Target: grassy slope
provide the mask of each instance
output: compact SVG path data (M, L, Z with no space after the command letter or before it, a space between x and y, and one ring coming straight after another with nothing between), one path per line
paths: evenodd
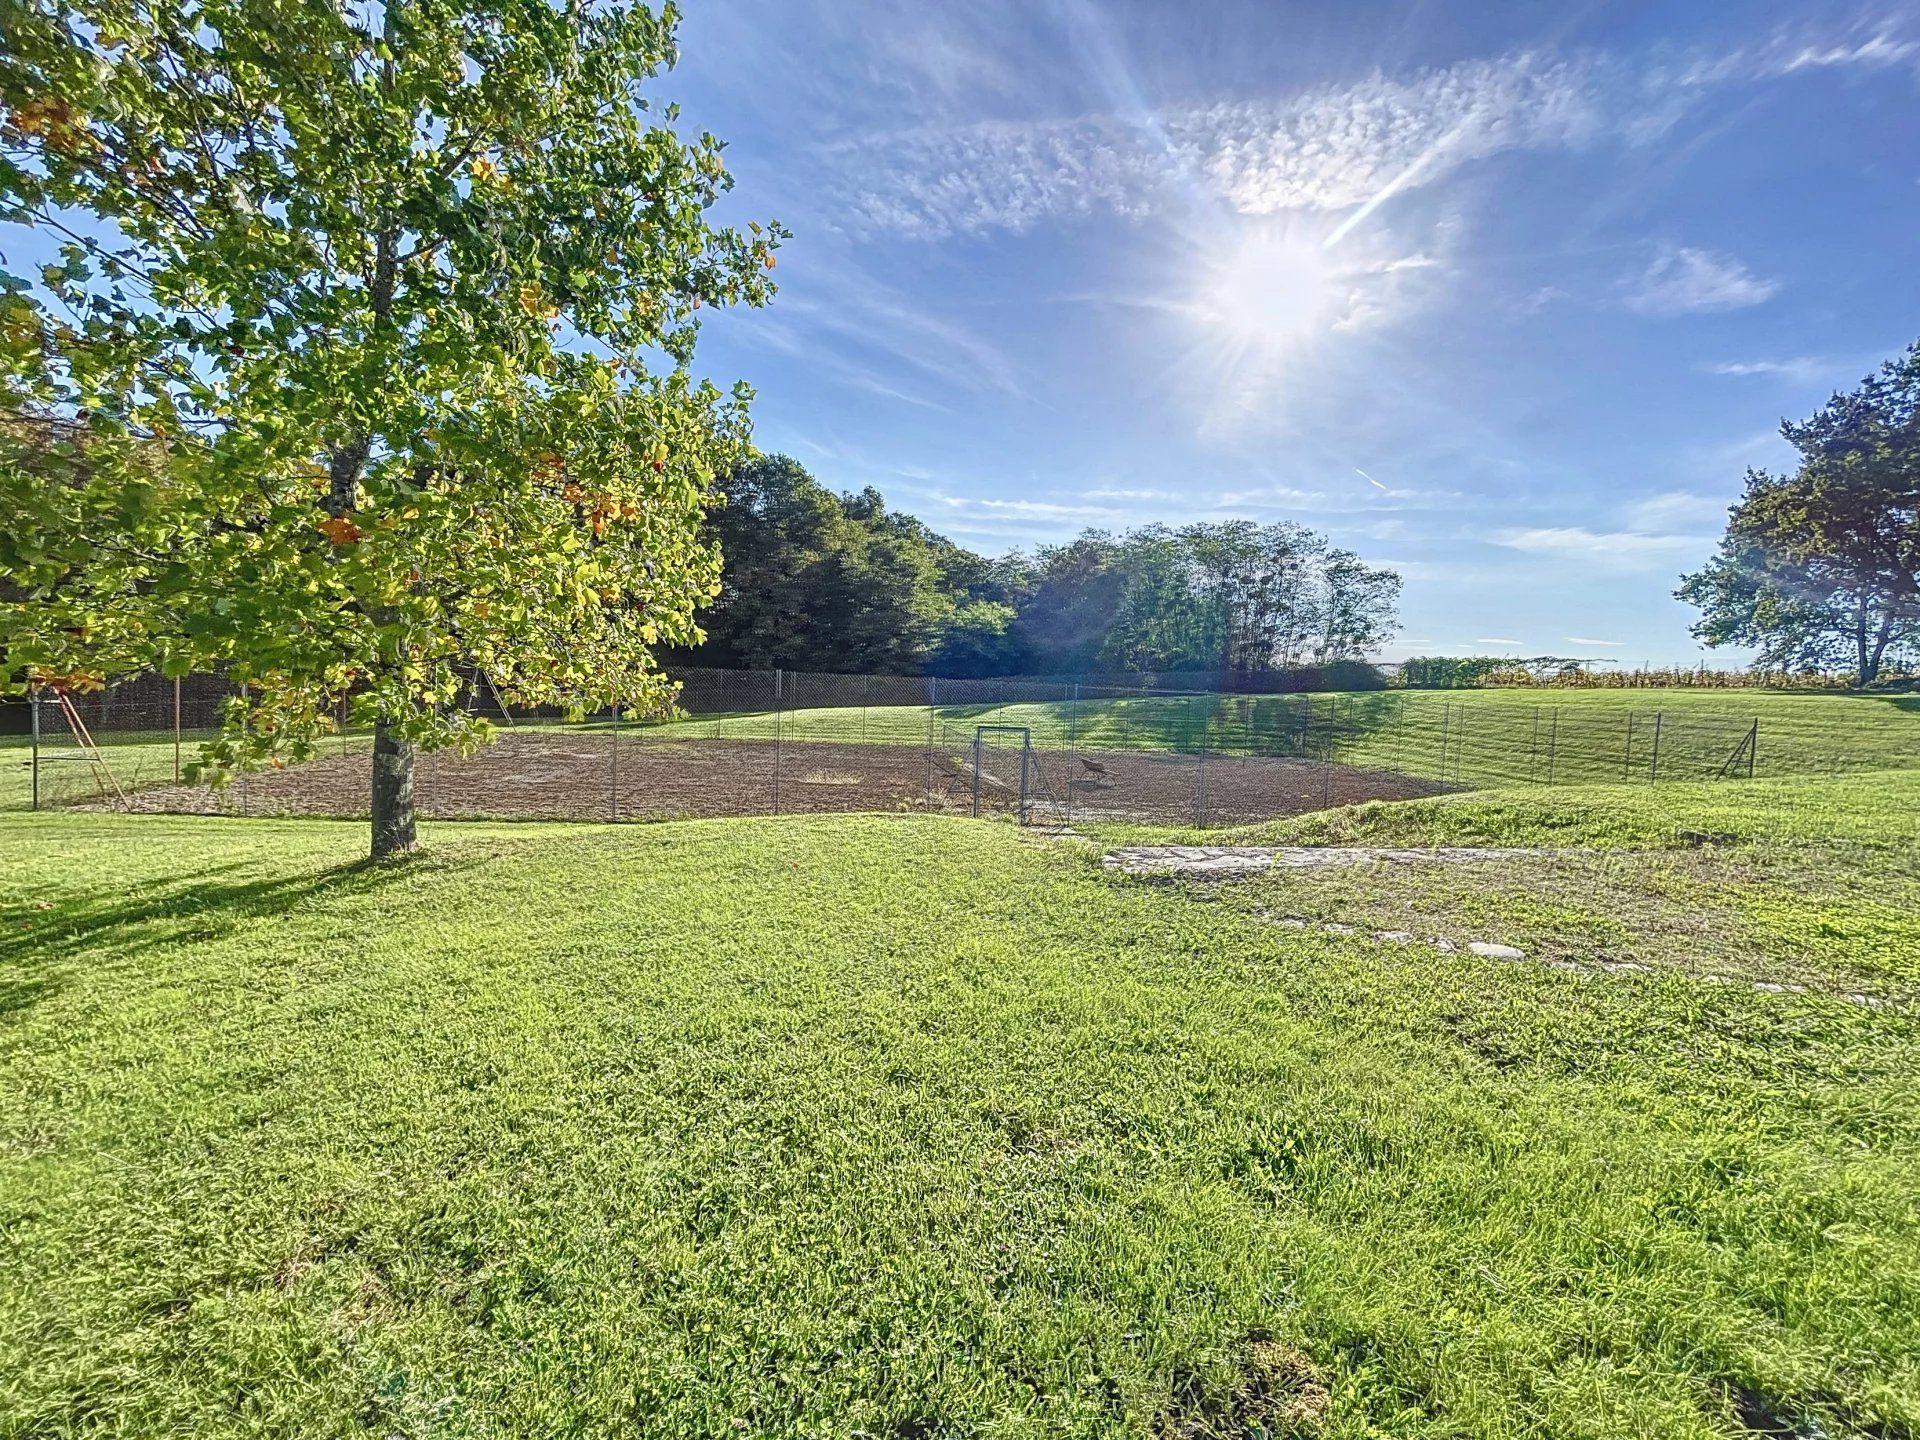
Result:
M1624 690L1536 688L1231 697L1168 697L939 707L939 724L961 739L983 722L1031 726L1037 744L1150 749L1219 746L1285 754L1307 723L1310 753L1317 755L1331 720L1340 733L1340 759L1486 783L1546 778L1558 710L1557 782L1600 782L1621 775L1629 760L1642 773L1651 767L1652 716L1664 715L1663 767L1669 776L1708 773L1729 758L1750 721L1760 721L1757 773L1783 775L1920 767L1920 696L1744 690ZM929 729L924 708L872 707L868 709L804 709L782 713L779 729L785 738L922 744ZM753 713L679 721L672 729L705 736L768 737L775 731L771 714ZM1630 751L1626 718L1636 716Z
M1829 1436L1920 1427L1920 1126L1911 1020L1833 1002L1651 976L1602 981L1258 924L1239 891L1225 900L1111 880L1084 854L993 826L926 818L712 822L629 829L436 827L430 859L395 872L352 869L359 826L72 816L0 817L0 1433L489 1433L1138 1435L1228 1413L1253 1334L1300 1347L1326 1376L1329 1435L1739 1435L1732 1396L1821 1419ZM1864 842L1890 853L1913 798L1862 787L1828 797ZM1480 833L1460 801L1419 833ZM1753 789L1745 825L1768 824L1776 797ZM1377 812L1346 822L1354 835L1400 833Z

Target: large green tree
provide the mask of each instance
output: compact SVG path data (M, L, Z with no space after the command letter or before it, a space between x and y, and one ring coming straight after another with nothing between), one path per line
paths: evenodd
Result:
M1179 527L1150 526L1118 536L1089 531L1067 546L1042 550L1032 562L1033 579L1025 589L1018 630L1043 670L1104 669L1128 673L1193 670L1242 675L1353 659L1389 639L1396 625L1401 578L1389 569L1371 567L1316 532L1290 521L1264 525L1240 520Z
M1848 392L1836 395L1807 421L1783 424L1781 433L1799 451L1800 463L1790 476L1749 470L1744 495L1733 508L1718 553L1701 571L1684 577L1676 595L1703 610L1692 632L1710 645L1739 644L1755 648L1759 664L1791 668L1850 667L1862 685L1877 679L1890 661L1920 651L1920 343Z
M992 565L935 533L916 518L889 510L874 489L837 496L788 456L758 456L736 467L719 484L725 502L710 517L711 534L726 558L722 584L697 659L715 665L869 673L914 673L939 660L991 663L1011 616L993 608L995 586Z
M0 217L63 242L40 277L7 276L0 312L0 398L9 423L0 462L0 566L26 593L0 607L0 635L12 681L219 666L246 688L209 760L216 770L301 758L344 703L374 729L373 851L411 847L414 748L479 743L487 728L452 705L463 671L483 667L511 702L585 707L660 705L670 692L651 649L696 639L695 608L717 588L718 558L698 534L714 477L746 453L745 389L724 394L690 372L700 306L766 300L779 227L717 228L708 212L730 182L712 136L684 140L642 90L675 57L675 10L584 0L7 0L0 68Z

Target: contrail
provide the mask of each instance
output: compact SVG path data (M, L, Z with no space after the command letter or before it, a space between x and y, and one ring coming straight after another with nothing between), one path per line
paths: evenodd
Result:
M1364 470L1358 467L1354 467L1356 473L1380 490L1387 491L1389 488L1382 484Z

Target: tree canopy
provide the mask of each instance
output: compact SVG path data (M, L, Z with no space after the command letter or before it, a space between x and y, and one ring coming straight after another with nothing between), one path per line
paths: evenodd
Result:
M1195 671L1247 673L1357 658L1392 636L1400 580L1301 525L1244 522L1143 528L1120 536L1092 530L1064 544L987 560L938 535L914 517L890 511L874 490L836 495L788 456L767 456L740 465L720 483L726 501L709 519L711 534L725 556L721 595L706 620L707 640L692 656L713 665L956 675Z
M1676 595L1703 610L1692 632L1709 645L1739 644L1755 647L1759 665L1791 669L1851 668L1860 684L1873 683L1891 661L1920 658L1920 349L1918 342L1847 394L1837 394L1807 421L1782 424L1781 433L1800 453L1800 465L1790 476L1749 469L1743 496L1733 508L1716 556L1699 572L1684 577Z
M11 678L61 684L158 665L171 673L219 667L246 687L208 761L221 768L307 755L342 703L376 729L375 851L411 844L411 747L477 743L487 726L451 705L463 671L483 667L511 703L655 706L669 693L651 650L696 639L695 608L718 588L719 557L699 532L714 480L747 454L746 389L724 393L691 371L700 307L767 300L779 227L716 228L707 212L731 183L712 135L684 141L642 87L675 59L674 9L590 0L206 0L191 6L147 6L132 0L15 0L0 65L0 218L61 238L61 258L36 277L4 276L0 305L0 563L21 593L0 599L0 637Z

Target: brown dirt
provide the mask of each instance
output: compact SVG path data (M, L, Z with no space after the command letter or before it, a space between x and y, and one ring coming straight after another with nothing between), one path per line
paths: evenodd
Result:
M594 820L644 820L777 814L936 809L963 813L971 808L975 780L967 746L895 745L724 739L658 740L603 732L563 734L511 732L467 758L445 752L422 756L416 768L415 800L423 817ZM1322 766L1285 759L1247 759L1104 750L1035 753L1029 777L1030 819L1099 819L1228 824L1367 800L1424 796L1445 787L1388 772ZM132 793L129 808L145 812L358 817L366 814L370 754L360 748L325 755L306 764L241 777L225 790L166 784ZM1004 813L1018 807L1019 751L1008 748L984 752L979 785L983 808Z

